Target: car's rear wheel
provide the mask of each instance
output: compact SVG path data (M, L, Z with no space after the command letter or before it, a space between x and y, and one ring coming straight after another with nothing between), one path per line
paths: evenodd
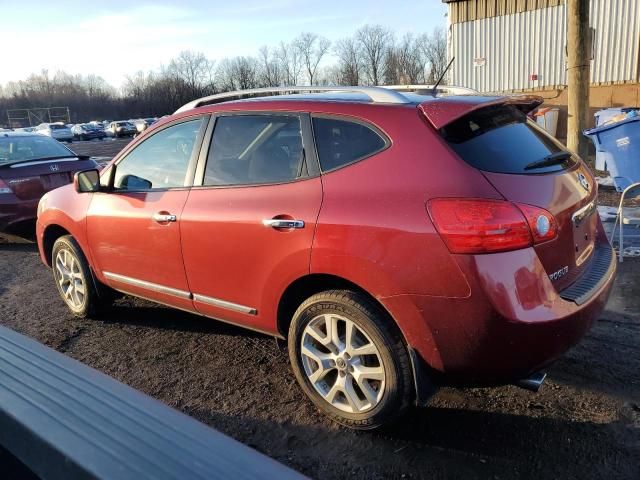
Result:
M55 281L61 297L72 313L76 316L85 318L94 315L99 311L100 299L96 290L88 262L74 238L70 236L64 236L57 239L52 250L52 268Z
M411 403L413 397L412 376L409 359L405 346L396 329L392 327L391 320L366 296L352 291L334 290L320 293L308 298L295 312L289 331L289 355L295 375L303 390L320 410L338 423L357 429L373 429L390 423L404 412Z

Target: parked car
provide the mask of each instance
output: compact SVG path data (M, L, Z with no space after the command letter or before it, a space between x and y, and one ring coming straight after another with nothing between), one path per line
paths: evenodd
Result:
M133 124L136 128L138 133L141 133L148 128L154 123L157 121L155 118L143 118L145 119L140 118L142 119L130 120L128 121Z
M21 233L30 229L32 234L39 200L46 192L71 182L75 172L89 168L96 168L96 163L86 157L79 156L57 141L46 136L33 133L17 132L2 132L0 136L0 231Z
M35 132L39 134L48 136L56 140L61 141L66 141L70 143L72 142L74 137L73 134L69 128L61 122L55 123L41 123L36 127Z
M13 131L18 132L34 132L36 129L36 127L19 127L21 128L17 128L13 129Z
M118 121L116 122L111 122L108 127L106 127L104 131L107 136L119 138L119 137L132 136L138 132L135 126L131 123L127 121Z
M73 127L72 131L75 139L82 140L102 139L106 137L106 134L104 130L96 125L88 123L86 124L78 124Z
M584 162L525 116L543 101L538 97L430 96L371 87L340 87L341 92L259 98L204 105L227 99L231 93L193 101L137 138L100 174L95 170L79 173L76 183L43 196L36 234L43 262L51 268L62 299L76 316L93 316L115 290L287 339L292 368L301 387L319 409L335 420L356 429L371 429L391 422L412 404L423 405L440 385L473 386L515 383L535 390L545 377L538 373L580 340L603 309L613 284L616 262L596 211L596 182Z

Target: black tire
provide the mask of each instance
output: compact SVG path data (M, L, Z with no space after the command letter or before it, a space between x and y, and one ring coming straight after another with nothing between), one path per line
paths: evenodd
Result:
M54 244L52 252L52 267L55 284L62 299L75 317L86 318L92 317L98 314L109 300L109 296L107 291L98 293L97 287L97 283L94 279L89 265L80 247L72 236L69 235L58 238ZM79 295L72 299L67 296L63 290L63 284L60 283L61 274L56 263L61 252L71 257L77 264L77 273L82 276L83 290L82 301L78 302ZM67 262L70 270L75 269L71 265Z
M295 376L302 389L318 408L323 413L335 421L350 428L361 430L370 430L388 425L401 416L412 403L414 398L413 375L407 350L399 332L393 323L392 319L373 302L363 294L346 290L330 290L313 295L300 305L294 315L289 329L288 344L289 356ZM314 387L305 372L301 351L304 331L309 323L320 316L332 313L349 320L360 330L366 334L377 349L384 371L384 390L377 404L368 411L358 412L346 412L329 403Z

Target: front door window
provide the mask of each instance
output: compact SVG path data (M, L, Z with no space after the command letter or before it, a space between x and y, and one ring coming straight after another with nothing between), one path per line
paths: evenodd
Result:
M114 182L114 189L121 191L135 191L177 188L185 186L186 175L196 142L197 136L202 124L202 118L174 125L155 134L133 149L117 166Z

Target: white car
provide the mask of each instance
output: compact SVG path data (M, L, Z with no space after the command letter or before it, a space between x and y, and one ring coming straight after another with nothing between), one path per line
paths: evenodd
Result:
M39 124L36 128L36 133L44 135L49 136L59 141L66 141L70 143L72 142L74 137L72 132L70 128L69 128L61 122L54 123L43 123Z

